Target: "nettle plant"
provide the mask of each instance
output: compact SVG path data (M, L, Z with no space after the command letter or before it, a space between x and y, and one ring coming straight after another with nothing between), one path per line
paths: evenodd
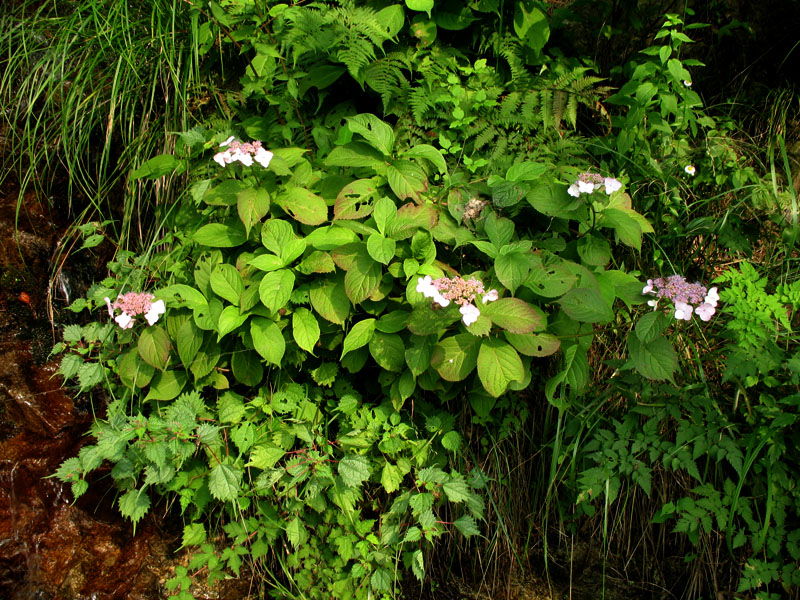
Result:
M148 256L121 253L110 267L112 274L72 308L95 310L102 322L69 327L56 351L65 352L60 373L85 391L101 385L110 399L105 417L93 423L93 442L63 463L57 474L78 496L87 489L86 474L107 464L119 493L118 509L135 524L151 509L151 495L176 498L185 521L183 546L195 552L188 568L214 579L239 573L244 559L273 577L271 584L314 598L394 596L403 571L424 579L426 550L442 534L477 535L484 512L485 477L462 455L463 473L450 465L466 443L458 425L463 411L486 416L503 395L543 389L554 404L584 388L589 378L587 353L594 324L612 323L616 298L629 304L643 302L641 281L610 266L614 239L637 250L650 227L617 181L575 197L555 166L521 161L495 177L494 185L507 184L503 202L471 197L466 175L450 170L440 151L429 145L399 148L393 128L369 113L347 117L334 135L338 145L312 162L303 148L274 148L196 129L181 135L177 155L152 158L137 173L153 178L190 167L199 177L165 219L169 232ZM125 311L121 294L147 292L132 314L105 317L109 306ZM182 568L167 585L180 597L189 598L190 572ZM545 381L535 360L561 352L555 374ZM513 190L516 223L501 214Z

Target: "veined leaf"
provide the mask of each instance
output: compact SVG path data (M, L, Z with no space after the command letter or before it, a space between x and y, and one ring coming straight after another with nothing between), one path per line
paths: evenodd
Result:
M546 317L542 310L518 298L502 298L481 306L481 312L492 320L494 324L512 333L523 334L543 330L546 326Z
M285 307L288 302L294 287L295 275L291 270L285 269L280 270L267 273L259 285L259 295L262 302L271 312L275 313L280 309Z
M471 334L459 334L442 339L434 348L430 363L438 371L442 378L448 381L460 381L466 378L476 367L480 346L480 339Z
M259 354L268 362L280 366L281 361L285 351L285 341L282 332L275 323L262 317L255 317L251 320L250 329L254 347Z
M491 338L482 341L477 361L478 376L484 388L492 396L497 397L503 394L511 381L522 381L525 376L523 363L516 351L508 344L498 339Z
M208 482L209 491L213 497L221 501L225 502L234 500L239 494L242 471L226 463L219 463L210 471Z
M241 274L235 266L225 263L221 263L216 265L211 274L209 282L214 293L238 307L241 295L244 290L244 285Z
M149 327L143 331L139 338L137 345L137 349L140 357L147 363L152 366L163 371L166 367L169 359L170 347L170 342L169 337L166 331L158 325L154 325Z
M376 319L372 318L368 318L358 322L351 329L348 333L343 342L342 357L349 352L355 350L368 344L375 330Z
M297 308L292 316L292 320L293 336L299 347L313 355L314 348L320 336L320 328L316 318L311 311L304 307Z
M366 457L361 455L347 454L339 461L338 472L347 487L354 488L358 488L369 478L370 474L368 461Z

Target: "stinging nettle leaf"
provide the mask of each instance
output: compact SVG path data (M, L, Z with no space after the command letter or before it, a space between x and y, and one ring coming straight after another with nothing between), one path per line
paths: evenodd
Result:
M370 477L369 465L366 456L348 454L339 461L338 472L347 487L358 488Z

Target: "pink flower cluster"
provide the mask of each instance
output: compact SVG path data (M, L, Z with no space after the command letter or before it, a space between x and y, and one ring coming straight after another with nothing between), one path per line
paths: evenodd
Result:
M647 302L656 310L660 298L665 298L673 302L675 310L674 315L676 319L689 321L693 314L697 314L702 321L708 322L715 312L719 297L716 286L709 289L699 283L688 283L683 276L673 275L666 278L648 279L646 284L641 293L657 296Z
M615 178L605 177L599 174L587 172L579 175L578 180L573 183L567 190L570 195L577 198L582 194L589 194L602 187L607 195L609 195L622 188L622 183Z
M233 162L239 162L246 166L252 166L254 161L267 168L274 154L262 147L261 141L256 141L243 143L236 140L233 135L219 146L226 149L214 155L213 160L223 167Z
M122 329L128 329L133 327L135 316L143 314L149 326L152 325L158 321L160 315L165 313L165 305L163 300L156 300L152 294L141 292L129 292L125 294L118 296L117 300L112 304L109 297L105 297L105 301L107 305L109 314ZM121 310L121 314L115 316L113 312L117 309Z
M430 276L418 277L416 290L443 307L448 306L451 301L458 305L464 324L468 326L475 322L480 315L480 311L474 303L477 296L482 296L482 304L497 300L499 296L498 291L493 289L486 292L482 282L474 279L466 280L460 277L450 278L444 277L433 280Z

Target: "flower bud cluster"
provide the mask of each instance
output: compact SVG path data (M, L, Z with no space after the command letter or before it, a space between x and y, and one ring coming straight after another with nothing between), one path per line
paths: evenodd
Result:
M590 194L603 187L605 192L608 196L622 187L622 183L615 178L605 177L599 174L587 172L579 175L578 180L573 183L567 190L570 195L577 198L582 194Z
M673 303L675 311L673 316L677 319L689 321L693 314L697 314L702 321L709 321L715 312L719 297L716 286L709 289L699 283L688 283L683 276L673 275L666 278L648 279L646 284L641 293L657 296L647 302L656 310L660 298L665 298Z
M262 147L261 141L257 141L243 143L236 140L234 136L232 136L219 146L226 149L214 155L213 160L223 167L233 162L239 162L246 166L252 166L254 161L267 168L274 154Z
M105 297L105 301L107 305L109 314L122 329L128 329L133 327L135 316L143 314L149 326L152 325L158 321L160 315L165 313L165 305L163 300L156 300L152 294L142 292L138 293L134 292L129 292L125 294L118 296L117 300L112 304L109 297ZM113 312L117 309L121 310L121 314L115 316Z
M482 304L492 301L497 300L499 296L498 291L494 289L486 291L482 282L474 279L466 280L460 277L450 278L445 277L434 279L427 275L418 279L416 290L442 307L448 306L451 301L458 305L464 324L468 326L475 322L480 315L480 311L475 304L476 297L482 296Z

